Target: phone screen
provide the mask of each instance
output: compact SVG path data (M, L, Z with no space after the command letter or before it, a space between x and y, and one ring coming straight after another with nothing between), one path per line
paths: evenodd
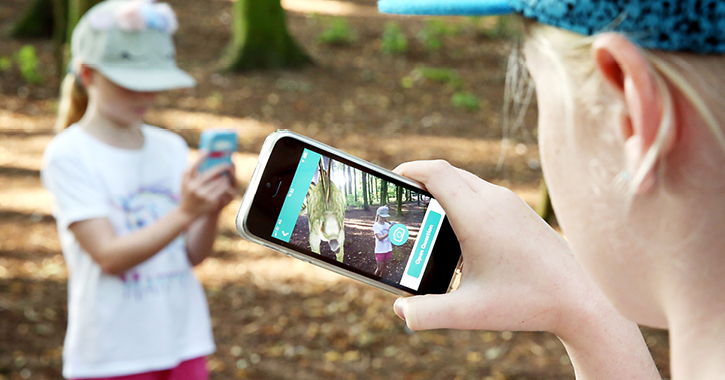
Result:
M345 158L292 139L282 139L275 146L262 179L264 191L257 192L249 218L255 234L309 256L415 294L444 293L447 289L460 256L460 248L441 205L426 192Z
M274 238L331 258L369 273L380 276L414 290L418 290L420 283L445 215L437 201L412 190L406 189L315 152L304 149L272 234Z

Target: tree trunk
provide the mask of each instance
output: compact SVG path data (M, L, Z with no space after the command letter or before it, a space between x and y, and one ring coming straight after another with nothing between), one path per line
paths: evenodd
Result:
M31 0L26 6L19 18L6 30L6 35L11 38L51 38L55 32L54 25L54 0Z
M56 62L56 71L60 79L65 75L70 53L68 41L77 22L86 11L102 0L32 0L20 17L7 31L9 37L16 38L52 38L54 47L54 54Z
M97 4L101 2L101 0L66 0L68 13L67 34L68 38L70 38L73 30L80 19L90 8Z
M362 181L363 209L365 210L369 210L368 189L368 187L367 174L363 172L362 175Z
M358 200L358 196L357 179L357 171L350 168L350 171L352 175L353 184L354 198L355 203L357 204Z
M363 210L369 210L370 208L368 200L368 180L367 175L364 171L362 174L363 192Z
M387 204L388 202L388 184L387 182L383 180L381 184L381 200L380 205L383 206Z
M349 179L347 173L347 168L344 166L342 166L342 176L344 184L345 189L344 194L345 192L345 199L347 200L350 193L350 188Z
M312 63L311 59L303 52L289 34L285 22L285 15L280 0L236 0L233 6L233 39L228 48L227 54L229 61L227 68L232 71L241 71L253 69L286 68L303 66Z
M68 9L68 0L52 0L53 18L53 33L52 37L53 43L53 52L56 68L56 76L62 80L66 73L65 44L70 32L67 31Z
M403 192L401 187L396 185L397 210L397 214L398 216L402 216L403 215L402 208Z

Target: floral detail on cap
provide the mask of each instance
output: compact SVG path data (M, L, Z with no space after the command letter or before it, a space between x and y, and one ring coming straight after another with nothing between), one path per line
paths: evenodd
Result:
M115 28L129 32L137 32L146 29L155 29L170 34L174 34L178 27L178 22L174 13L168 4L164 3L157 3L153 0L131 0L115 10L103 9L92 11L88 15L88 22L93 29L99 31L106 31Z
M115 15L113 12L105 10L99 10L90 14L88 20L91 27L95 30L100 31L104 31L112 29L115 25Z

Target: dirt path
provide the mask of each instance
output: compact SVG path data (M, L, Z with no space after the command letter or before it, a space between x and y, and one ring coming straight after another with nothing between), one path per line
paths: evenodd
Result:
M374 239L372 229L375 220L373 211L353 209L346 211L345 220L345 253L343 263L369 273L374 273L376 269L376 262L374 252ZM389 221L406 224L410 233L408 242L400 246L394 247L392 259L387 262L386 271L383 277L394 282L399 282L418 233L424 212L424 208L411 205L405 205L405 215L401 217L391 217ZM308 250L310 249L309 238L309 226L306 214L302 214L298 219L290 241L291 243ZM323 242L320 247L321 255L335 260L336 256L327 243Z

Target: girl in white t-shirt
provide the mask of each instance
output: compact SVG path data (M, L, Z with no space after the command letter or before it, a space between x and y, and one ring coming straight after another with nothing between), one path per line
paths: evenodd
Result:
M373 228L375 239L375 250L376 266L375 275L383 277L387 269L387 263L392 257L392 244L389 239L388 234L391 223L387 222L387 218L390 217L387 206L382 206L377 209L376 216L376 221L373 226Z
M54 214L65 259L69 268L68 325L63 354L63 376L72 379L176 379L199 380L208 378L205 357L215 350L205 294L191 270L212 252L220 212L233 198L237 191L233 165L223 166L200 173L197 168L203 156L187 169L188 147L182 138L171 132L143 124L143 118L158 91L194 86L194 80L175 65L172 37L178 23L169 6L148 1L114 1L102 2L87 12L75 28L71 41L72 71L64 81L57 128L62 130L46 148L41 175L43 185L55 196Z

